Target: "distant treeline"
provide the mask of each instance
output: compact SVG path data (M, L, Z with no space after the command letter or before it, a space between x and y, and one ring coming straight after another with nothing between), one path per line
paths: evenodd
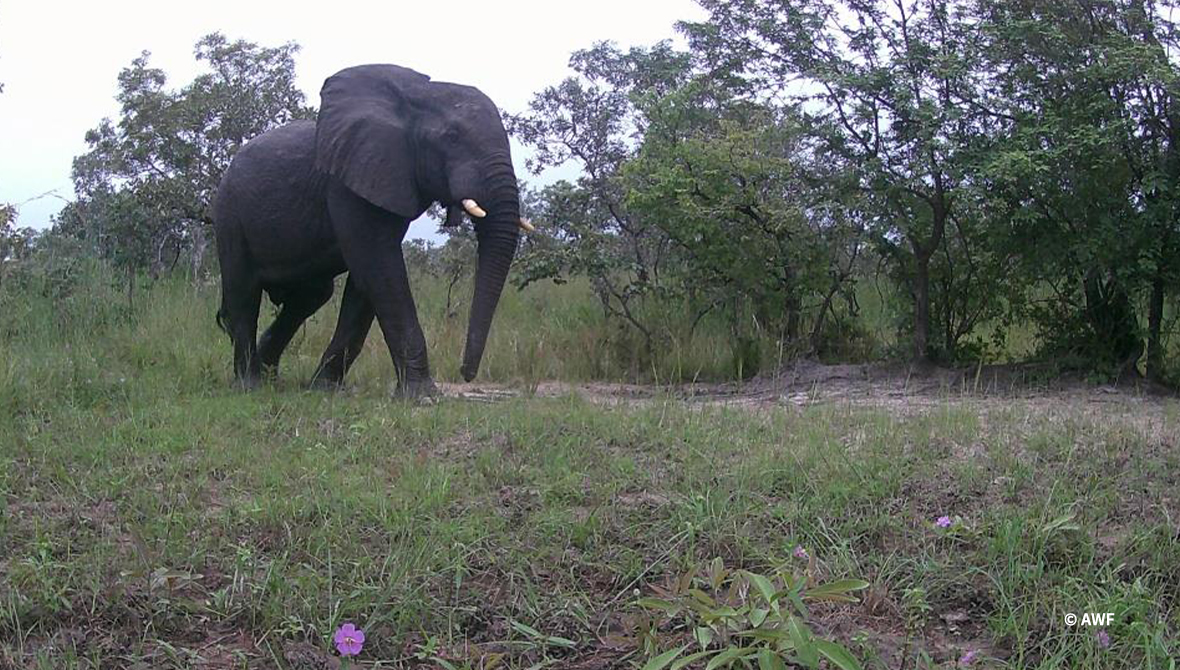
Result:
M703 322L729 331L733 349L772 347L782 355L899 357L950 364L1012 358L1012 333L1033 335L1023 353L1110 378L1138 374L1173 382L1180 374L1176 332L1180 288L1180 33L1171 18L1176 3L1145 0L857 0L699 0L709 18L677 25L687 49L666 42L625 51L605 41L571 55L572 76L538 92L526 110L506 113L510 133L531 149L530 170L573 162L582 177L526 191L526 208L540 232L525 239L515 270L518 286L548 280L590 285L603 314L650 361L686 341ZM4 262L31 257L54 236L79 240L78 252L99 256L131 276L159 275L180 267L199 276L210 271L208 203L222 171L240 144L267 129L315 113L294 86L296 44L267 48L213 34L199 41L195 54L209 71L181 88L171 88L145 52L118 76L119 119L104 119L86 137L90 150L73 162L76 197L41 241L13 231L5 209ZM410 245L406 251L416 274L443 277L453 287L474 261L467 232L458 230L444 246ZM866 319L862 302L874 292L887 318ZM857 339L893 342L892 348L857 349Z

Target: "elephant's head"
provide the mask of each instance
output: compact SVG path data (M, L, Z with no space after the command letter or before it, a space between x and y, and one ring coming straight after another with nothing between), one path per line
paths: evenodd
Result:
M498 300L517 246L519 227L530 228L520 215L518 187L510 156L509 142L497 108L488 97L473 87L431 81L427 76L395 65L367 65L346 69L327 79L321 92L322 103L317 123L317 165L374 205L407 218L417 218L433 201L444 205L452 222L461 206L472 216L478 240L478 261L465 350L461 371L468 382L476 376Z

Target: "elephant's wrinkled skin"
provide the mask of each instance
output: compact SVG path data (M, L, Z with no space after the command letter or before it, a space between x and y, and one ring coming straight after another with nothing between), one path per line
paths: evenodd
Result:
M410 290L400 245L410 223L434 201L447 207L449 220L456 219L462 200L474 199L487 215L473 219L478 241L478 265L461 374L469 381L476 375L500 294L517 245L521 207L507 139L496 105L476 88L435 81L410 69L390 65L367 65L346 69L327 79L321 92L322 105L316 122L299 121L268 132L247 143L236 155L221 182L213 210L223 289L218 321L233 340L235 377L246 387L257 385L262 368L274 368L300 324L331 297L334 277L348 271L337 328L317 370L314 382L338 384L360 351L374 317L378 320L397 372L399 393L414 395L434 393L425 342ZM255 343L262 292L282 308L274 322Z

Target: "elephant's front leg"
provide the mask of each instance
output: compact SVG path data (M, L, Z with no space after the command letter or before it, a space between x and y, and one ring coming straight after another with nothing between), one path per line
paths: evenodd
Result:
M436 394L437 390L431 377L425 340L411 293L401 246L409 221L378 208L337 185L330 190L328 200L329 210L339 245L350 273L350 277L369 299L388 346L398 377L397 394L412 397Z

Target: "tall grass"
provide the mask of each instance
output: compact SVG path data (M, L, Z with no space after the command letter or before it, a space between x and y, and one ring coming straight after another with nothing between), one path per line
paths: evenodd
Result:
M604 642L635 627L634 594L723 556L727 566L764 570L789 562L796 545L807 549L821 578L862 577L873 583L864 603L817 609L826 626L872 668L952 667L966 650L980 651L979 667L1170 669L1177 650L1180 555L1176 550L1177 404L1103 402L1083 412L1071 404L934 404L923 412L849 406L699 407L661 396L633 406L595 404L581 398L512 398L493 405L450 398L430 407L390 401L384 392L393 373L377 331L355 372L353 393L301 393L335 323L331 304L295 338L279 381L253 394L230 389L229 342L213 323L218 288L172 279L139 285L128 302L125 282L100 267L83 265L67 276L34 275L6 286L0 304L0 668L217 667L301 667L288 654L311 654L326 667L332 630L344 620L359 623L370 635L363 660L407 668L436 654L467 670L485 668L497 657L506 668L641 666L641 648ZM496 380L629 378L638 368L585 286L547 286L506 293L481 375ZM454 378L468 305L445 314L445 287L418 281L416 294L439 378ZM681 354L697 368L729 375L727 330L712 323ZM1107 650L1090 629L1061 624L1065 612L1116 612ZM663 644L689 644L683 630L660 630ZM547 635L574 641L576 648L546 646ZM958 519L948 530L933 524L943 514Z
M0 338L8 352L0 378L4 379L0 397L31 399L48 392L54 400L86 401L87 396L100 396L127 376L147 375L167 387L214 388L229 382L231 349L228 338L214 324L220 291L215 281L197 287L182 276L137 280L129 301L126 280L96 262L73 268L68 280L56 281L42 275L6 289L0 297L4 315ZM733 379L743 372L729 327L717 320L703 320L691 335L686 311L666 308L663 314L643 316L658 320L672 334L649 353L637 331L606 315L586 282L564 284L538 283L521 290L509 286L502 297L480 371L480 380L524 384L542 379L665 382ZM471 284L463 280L449 293L445 283L429 277L414 277L413 288L436 379L456 382L466 334ZM335 327L341 293L339 280L333 299L305 323L284 355L280 374L288 381L309 379ZM394 376L381 330L374 324L362 355L350 373L350 382L364 387L386 385ZM782 355L771 337L756 340L758 358L769 363ZM277 308L264 299L258 332L266 328L277 313Z
M0 365L0 402L9 404L45 401L89 402L130 376L147 376L165 388L220 389L229 381L231 350L228 337L214 325L220 290L215 277L198 286L180 274L152 281L140 276L129 286L126 277L97 261L71 259L8 278L0 291L0 343L6 354ZM694 325L691 310L677 303L640 306L638 316L661 332L650 351L637 330L606 313L587 281L560 284L540 282L519 290L510 285L504 291L481 366L480 381L528 385L543 379L651 383L734 380L778 369L798 353L784 348L771 332L747 328L740 338L728 318L712 314ZM830 321L821 358L828 362L861 362L908 356L907 344L899 337L906 300L889 283L864 280L856 288L857 313L852 316L844 305ZM470 277L449 288L446 282L423 274L411 281L436 380L458 381L472 288ZM280 385L309 380L337 322L342 278L331 301L305 323L283 357ZM382 334L375 324L348 381L363 388L382 388L395 378ZM988 349L987 362L1023 361L1037 349L1037 338L1030 324L1008 326L1005 347ZM264 299L258 332L266 329L278 309ZM995 332L995 324L982 324L975 339L987 342ZM1172 338L1169 358L1180 358L1180 338Z

